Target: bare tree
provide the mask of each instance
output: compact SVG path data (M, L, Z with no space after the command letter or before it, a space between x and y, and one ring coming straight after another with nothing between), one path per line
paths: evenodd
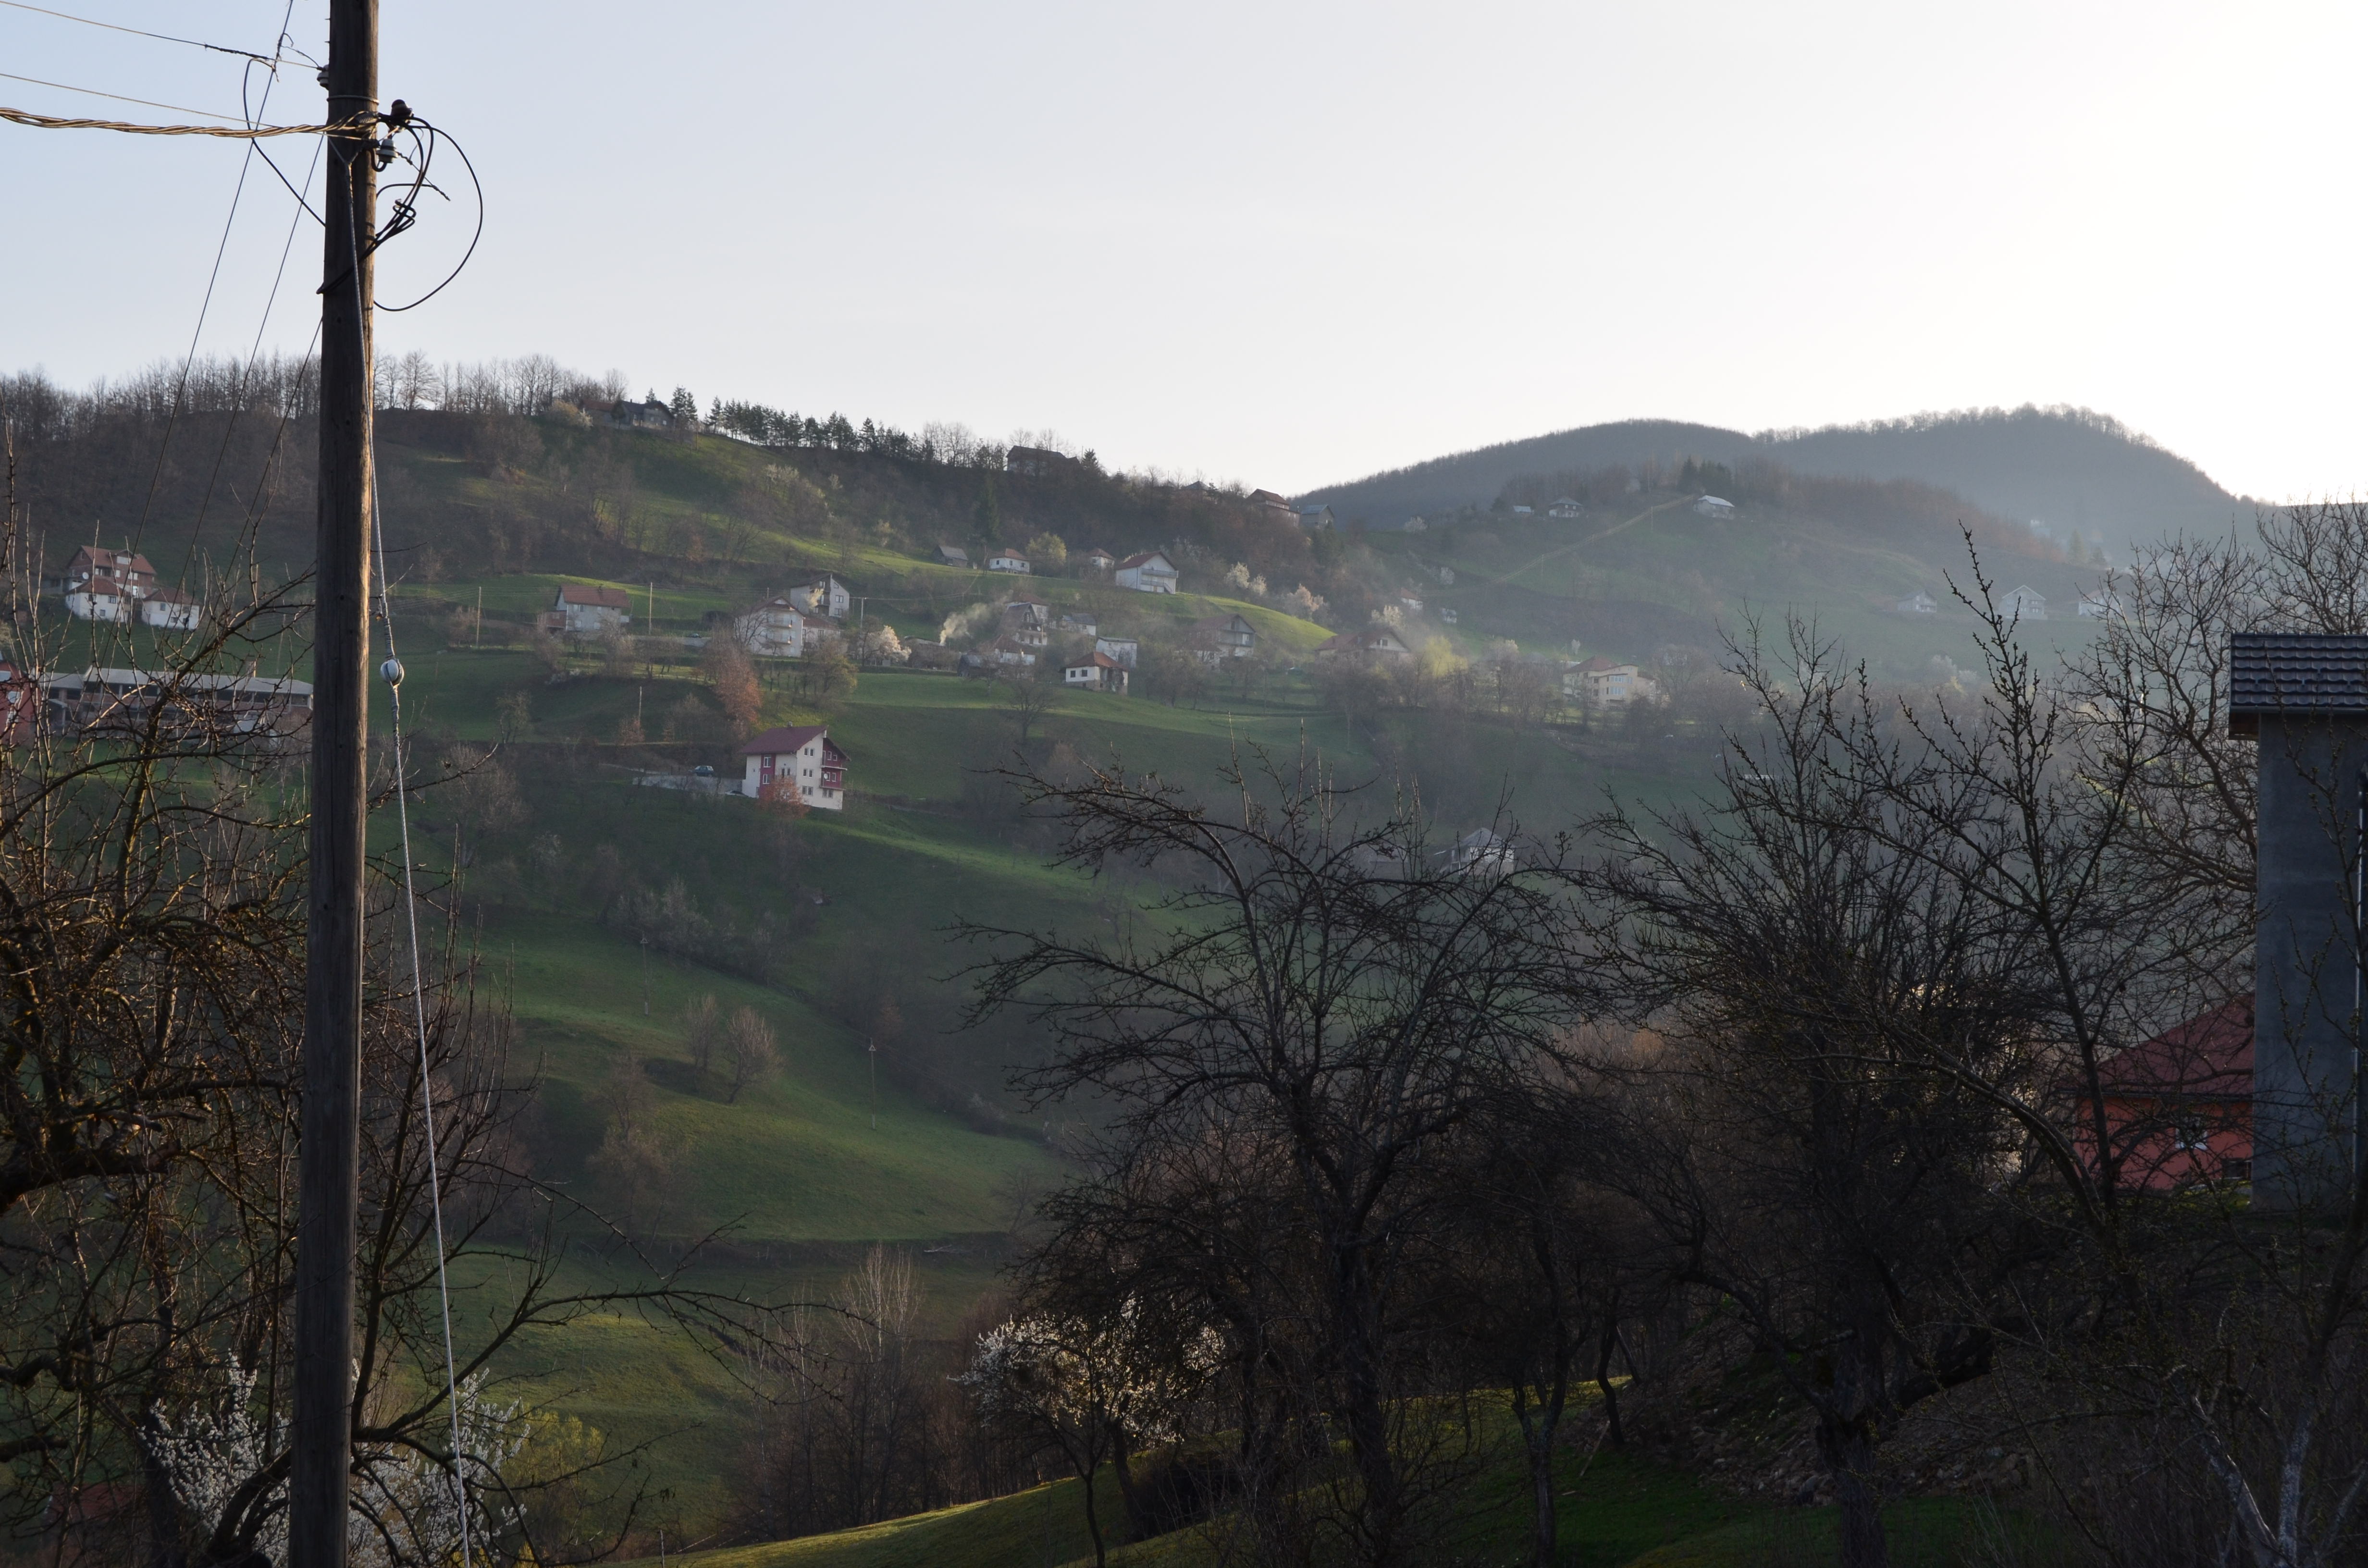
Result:
M1554 862L1501 874L1374 879L1364 869L1377 846L1408 849L1404 824L1360 833L1348 826L1344 800L1309 766L1279 767L1262 758L1224 774L1228 807L1222 814L1158 782L1103 770L1073 786L1023 775L1023 794L1067 817L1066 865L1156 864L1183 885L1157 935L1091 940L970 927L973 937L1010 946L978 969L974 1022L1016 1006L1045 1020L1060 1045L1055 1062L1028 1080L1039 1097L1092 1091L1115 1102L1121 1142L1161 1145L1170 1127L1223 1119L1277 1149L1306 1239L1332 1408L1346 1434L1358 1484L1337 1521L1360 1561L1394 1564L1420 1551L1423 1432L1408 1424L1395 1318L1399 1238L1438 1196L1417 1178L1427 1158L1485 1102L1554 1051L1589 990Z
M768 1079L779 1068L779 1051L771 1026L751 1007L744 1006L734 1012L723 1030L723 1046L728 1076L727 1104L735 1103L742 1092Z
M683 1016L683 1032L686 1053L695 1071L702 1077L710 1071L721 1028L718 1005L713 993L706 993L686 1004Z
M1829 674L1829 652L1794 625L1787 688L1748 648L1745 669L1774 721L1763 745L1736 744L1722 804L1711 819L1609 817L1597 883L1622 928L1633 1010L1669 1038L1625 1131L1619 1181L1662 1229L1681 1276L1720 1292L1772 1346L1793 1392L1815 1416L1818 1449L1840 1505L1844 1568L1878 1568L1887 1561L1875 1471L1878 1445L1913 1404L1989 1370L2018 1255L1999 1174L2014 1171L2020 1130L1996 1108L1994 1094L2043 1088L2051 1064L2027 1030L2031 944L1935 862L1955 823L1919 822L1888 795L1891 774L1850 767L1853 754L1892 756L1868 706ZM1951 1052L1994 1092L1928 1071L1926 1051Z
M1035 666L1006 667L993 684L1017 729L1017 749L1024 757L1035 727L1056 704L1062 690L1062 676L1049 657L1041 655Z

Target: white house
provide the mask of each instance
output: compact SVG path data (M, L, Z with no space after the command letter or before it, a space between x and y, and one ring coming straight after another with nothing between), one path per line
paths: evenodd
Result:
M1526 517L1534 515L1534 507L1528 505L1517 505L1510 507L1511 515Z
M139 615L142 623L154 628L177 631L196 631L202 620L202 609L195 597L176 587L164 586L156 589L139 602Z
M1556 500L1548 506L1547 513L1548 517L1561 519L1572 519L1583 516L1587 508L1576 499L1565 496Z
M1125 694L1128 687L1129 672L1126 666L1109 655L1097 651L1081 661L1068 663L1063 670L1065 686Z
M843 620L854 602L848 587L832 574L825 574L805 579L791 586L787 595L800 609L809 615Z
M1014 636L1006 635L996 639L981 651L983 657L991 664L1006 666L1032 666L1036 661L1037 653L1034 647Z
M70 561L63 578L64 602L69 614L77 619L131 623L141 603L157 589L155 568L142 553L83 546Z
M1641 674L1638 666L1597 655L1566 669L1564 679L1565 695L1597 707L1619 707L1634 700L1648 700L1658 696L1657 683Z
M2104 619L2118 615L2117 600L2108 593L2100 590L2085 594L2078 602L2076 612L2079 619Z
M778 596L734 617L734 632L754 656L799 659L805 652L808 622L806 615L789 596Z
M1116 558L1107 551L1096 546L1086 551L1078 558L1081 567L1087 571L1098 574L1107 574L1116 565Z
M1998 600L1998 608L2011 619L2025 620L2044 620L2046 617L2046 598L2026 585L2020 585Z
M1120 586L1144 593L1171 594L1176 593L1178 574L1177 569L1162 552L1155 551L1131 556L1119 563L1115 570L1114 580Z
M1931 595L1919 591L1897 601L1895 608L1897 612L1905 614L1928 615L1937 613L1937 604Z
M1098 637L1095 643L1095 652L1112 658L1130 669L1136 667L1139 658L1139 643L1137 639L1130 637Z
M829 740L826 726L796 726L773 729L756 737L740 749L746 762L741 793L760 800L770 790L780 793L794 791L794 797L809 807L835 811L844 809L848 756Z
M620 588L569 584L560 587L555 607L564 632L578 635L597 635L621 631L631 622L629 593Z
M1098 634L1098 623L1095 614L1089 611L1079 610L1065 613L1060 617L1057 623L1058 629L1065 632L1092 636Z
M1484 828L1475 830L1459 838L1452 848L1439 852L1438 857L1448 869L1466 875L1498 876L1509 874L1518 868L1517 856L1511 846L1492 830Z
M1714 495L1705 494L1694 501L1692 509L1701 515L1715 517L1732 517L1735 511L1734 503Z
M1017 553L999 549L989 552L986 563L988 571L1024 574L1030 574L1032 571L1030 562Z
M1294 515L1300 525L1311 530L1329 529L1335 528L1335 518L1330 507L1325 504L1297 508Z
M1338 633L1321 643L1313 651L1315 657L1323 659L1348 657L1369 661L1405 658L1410 652L1405 643L1388 630L1378 627L1368 631Z

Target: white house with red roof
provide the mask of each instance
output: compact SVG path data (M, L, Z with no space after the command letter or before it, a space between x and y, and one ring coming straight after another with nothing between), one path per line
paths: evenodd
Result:
M198 629L202 619L202 607L194 596L176 586L165 585L156 588L140 601L139 613L142 624L165 630L191 631Z
M595 635L621 631L631 622L629 592L621 588L566 583L560 587L555 606L562 631L572 635Z
M1128 688L1129 672L1126 666L1107 653L1097 652L1070 663L1064 667L1064 681L1066 686L1125 694Z
M63 583L65 606L74 618L131 623L139 607L157 587L157 574L147 557L135 551L109 550L93 545L81 547L68 563Z
M1119 586L1146 593L1172 594L1177 591L1178 575L1177 568L1162 552L1155 551L1133 555L1119 562L1114 573L1114 581Z
M811 809L844 810L848 757L828 737L826 725L778 727L758 735L740 748L746 763L741 792L750 798L764 799L768 790L790 794Z

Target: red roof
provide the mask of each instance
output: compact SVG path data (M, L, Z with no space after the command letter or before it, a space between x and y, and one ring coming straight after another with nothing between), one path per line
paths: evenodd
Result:
M774 728L755 737L740 749L741 756L781 755L796 753L818 737L827 738L826 726L789 726Z
M1090 667L1111 670L1122 670L1126 667L1122 663L1101 652L1096 651L1089 659L1074 661L1064 667L1071 669Z
M2208 1098L2250 1097L2254 1060L2253 997L2247 994L2207 1011L2114 1056L2102 1064L2103 1084L2109 1093L2164 1097Z
M625 589L570 584L561 586L559 600L562 605L571 604L625 610L630 609L630 596Z
M152 577L155 574L154 566L144 555L133 551L85 545L79 548L68 565L68 575L88 573L95 565L102 574L115 574L126 577L143 575ZM120 559L129 556L128 562Z

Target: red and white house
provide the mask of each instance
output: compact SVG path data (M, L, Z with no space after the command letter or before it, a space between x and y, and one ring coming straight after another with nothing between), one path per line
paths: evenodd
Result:
M740 751L746 762L741 793L751 798L765 799L768 790L791 793L809 808L844 810L848 756L828 739L826 726L791 726L770 730L752 739Z
M1098 651L1064 665L1064 678L1065 686L1126 694L1129 681L1129 668L1108 654Z
M560 588L554 608L561 631L573 635L598 635L622 631L631 622L630 596L621 588L566 583Z

